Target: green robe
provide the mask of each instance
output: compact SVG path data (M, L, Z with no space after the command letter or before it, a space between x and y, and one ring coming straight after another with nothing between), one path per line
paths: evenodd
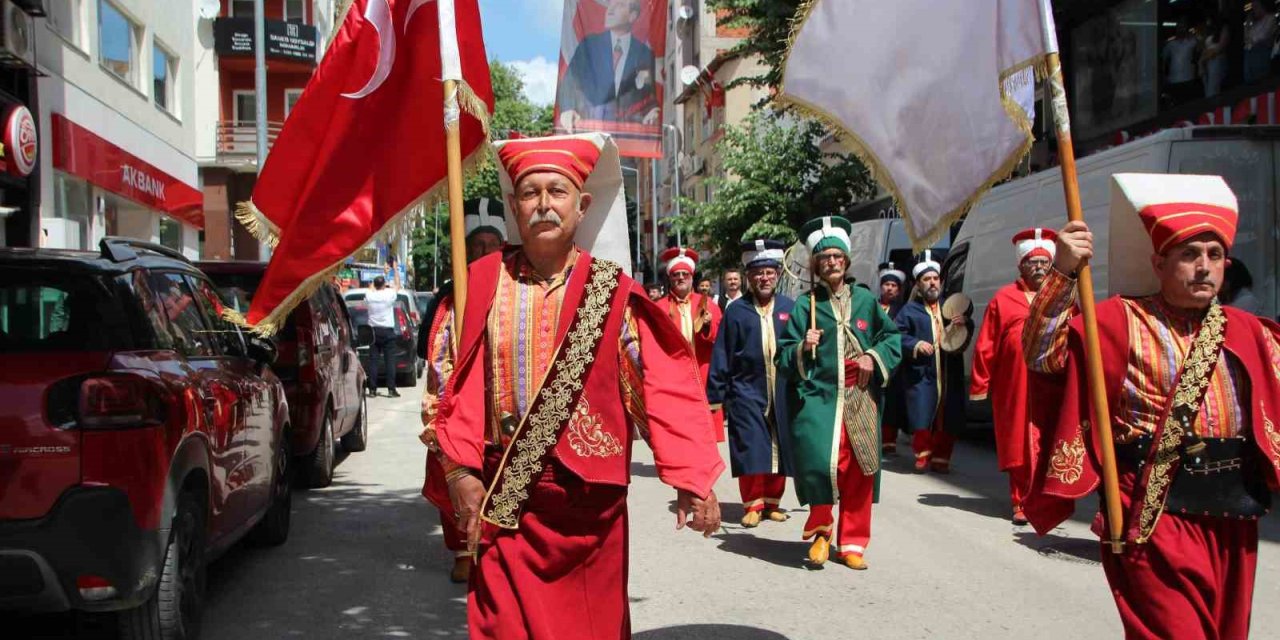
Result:
M809 294L803 294L797 299L789 320L777 344L777 371L787 379L793 459L797 494L802 504L836 504L838 496L836 473L841 431L844 427L843 416L838 414L845 381L843 361L848 352L846 342L851 336L862 350L870 354L876 365L870 387L879 391L887 386L901 359L900 335L895 323L882 309L873 293L848 282L844 288L851 297L847 331L839 330L829 288L824 283ZM804 337L810 325L810 294L816 298L817 328L824 332L817 349L816 361L803 346ZM875 400L875 424L880 424L880 392L872 393ZM856 460L852 472L859 473Z

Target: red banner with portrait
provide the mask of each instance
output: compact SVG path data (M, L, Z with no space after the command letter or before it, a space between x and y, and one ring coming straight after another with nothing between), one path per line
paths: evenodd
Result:
M606 132L613 136L623 157L661 158L663 86L668 0L565 0L555 115L556 133Z

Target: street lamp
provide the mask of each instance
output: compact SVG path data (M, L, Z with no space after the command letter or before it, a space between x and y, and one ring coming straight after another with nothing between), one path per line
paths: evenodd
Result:
M676 136L675 168L673 180L673 199L675 214L675 218L679 218L681 214L681 209L680 198L682 195L680 188L681 180L681 171L680 162L683 151L683 134L681 129L671 124L663 124L664 131L669 130L675 132ZM677 235L677 245L683 246L680 230L677 225L676 231ZM657 257L655 248L655 265ZM665 142L665 132L664 134L664 144Z

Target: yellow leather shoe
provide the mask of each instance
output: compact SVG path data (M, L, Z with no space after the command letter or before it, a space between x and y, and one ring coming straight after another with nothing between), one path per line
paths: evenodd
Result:
M818 536L811 545L808 556L810 562L815 565L820 566L824 564L829 559L830 547L830 543L828 539L822 536Z
M851 569L858 570L865 570L869 568L865 560L862 556L854 554L848 554L838 559L838 561Z
M460 557L456 557L450 575L451 582L460 584L468 582L472 563L469 557L464 556Z
M744 516L741 521L742 526L748 528L753 528L759 526L761 519L761 513L758 511L749 511Z
M777 509L770 509L765 512L765 517L769 520L775 522L787 522L791 517L786 513Z

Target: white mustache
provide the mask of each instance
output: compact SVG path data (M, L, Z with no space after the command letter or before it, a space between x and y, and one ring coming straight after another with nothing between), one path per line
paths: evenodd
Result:
M543 213L535 213L531 218L529 224L530 227L543 223L551 223L558 227L562 225L563 222L560 216L553 210L549 210Z

